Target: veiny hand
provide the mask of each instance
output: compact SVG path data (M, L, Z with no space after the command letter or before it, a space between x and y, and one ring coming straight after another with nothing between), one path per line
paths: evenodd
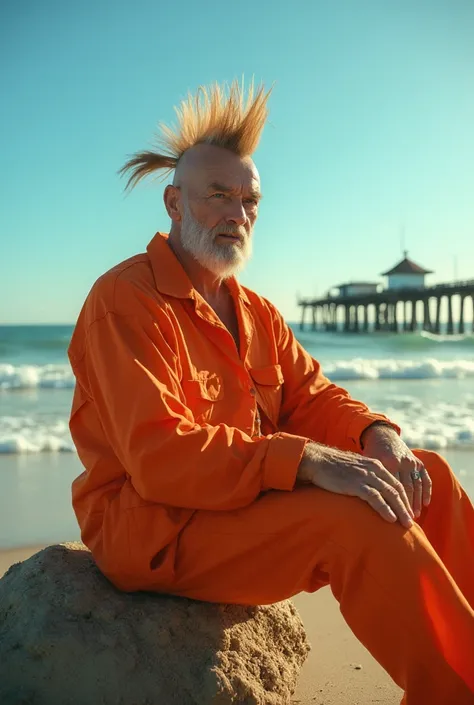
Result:
M367 428L362 435L363 452L364 456L379 460L402 484L414 513L415 518L420 517L422 505L427 506L431 503L432 483L428 473L422 462L415 456L392 427L380 425L374 425Z
M398 519L407 529L413 525L413 514L403 484L387 470L379 460L309 442L306 446L298 471L298 479L335 493L358 497L365 501L387 521L394 522Z

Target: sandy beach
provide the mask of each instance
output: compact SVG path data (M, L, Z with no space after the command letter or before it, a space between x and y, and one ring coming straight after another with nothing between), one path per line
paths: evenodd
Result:
M291 705L372 705L398 705L401 698L401 692L360 643L355 639L339 613L338 604L327 587L312 595L302 594L293 599L303 620L312 648L312 650L303 668L300 680ZM0 550L0 577L12 564L25 560L43 548L46 544L18 548Z

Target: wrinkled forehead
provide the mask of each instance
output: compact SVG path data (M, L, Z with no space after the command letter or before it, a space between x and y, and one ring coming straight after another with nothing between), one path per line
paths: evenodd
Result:
M212 184L221 184L229 189L260 190L260 179L258 171L251 157L242 157L228 150L210 145L203 144L192 148L185 153L181 159L176 170L174 184L186 187L194 191L200 191L207 188Z

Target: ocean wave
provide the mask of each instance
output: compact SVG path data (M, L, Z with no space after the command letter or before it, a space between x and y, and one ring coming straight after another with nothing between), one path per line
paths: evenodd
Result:
M458 334L452 334L448 335L444 333L437 334L426 331L421 331L414 333L405 333L401 334L389 333L385 333L374 335L368 337L376 344L378 340L393 350L410 349L420 351L426 351L430 350L435 351L441 347L452 350L456 349L470 351L474 346L474 336L472 333Z
M299 324L290 323L291 328L298 339L303 345L310 347L329 347L334 348L335 346L352 348L357 347L377 349L394 352L398 350L411 350L415 352L434 351L444 348L448 350L464 350L468 351L474 349L474 334L470 332L462 334L447 334L445 327L441 333L437 334L426 331L395 333L391 332L363 333L356 335L352 333L344 333L342 327L337 333L323 331L301 330Z
M323 366L323 373L333 381L358 380L395 380L433 379L440 378L461 379L469 377L474 378L474 360L461 360L441 361L433 358L421 360L380 359L367 359L359 358L357 359L331 362Z
M395 359L376 359L354 358L356 359L334 361L323 364L323 373L334 382L354 380L402 380L447 378L452 379L474 378L474 360L463 359L446 361L429 358L417 360ZM39 388L40 389L70 389L74 387L75 379L69 364L25 365L0 364L0 391L12 391Z
M452 334L448 335L444 334L437 334L426 331L422 331L418 334L420 338L434 343L443 344L445 343L455 345L461 344L467 346L474 345L474 337L471 333L467 334Z
M66 364L24 365L0 364L0 390L20 390L38 388L50 389L57 388L73 388L75 380L70 365Z
M372 411L385 414L402 428L402 437L410 447L434 450L453 449L464 449L474 451L474 394L464 393L454 404L443 401L427 404L425 399L405 393L390 393L368 403ZM35 413L20 413L16 415L0 416L0 454L25 454L49 452L76 452L69 430L67 413L39 412Z
M427 404L421 399L404 395L393 395L386 398L382 404L372 405L372 410L383 413L400 426L404 441L412 448L423 448L431 450L440 450L450 448L474 450L474 422L473 413L474 401L470 395L465 395L462 403L454 403L440 402L432 404Z
M48 452L75 452L75 447L70 436L67 419L58 418L46 420L29 416L2 416L0 420L0 454L26 454Z

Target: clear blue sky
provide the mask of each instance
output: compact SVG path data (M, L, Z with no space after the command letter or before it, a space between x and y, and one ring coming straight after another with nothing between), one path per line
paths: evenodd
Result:
M299 318L295 295L322 294L331 286L353 278L371 280L400 259L402 226L411 258L436 272L431 282L452 279L456 254L458 278L474 278L474 3L470 0L287 0L242 0L237 3L86 0L74 3L57 0L5 0L0 8L0 84L1 94L0 323L74 322L91 284L102 272L130 255L141 252L156 231L169 229L159 182L139 187L125 199L117 172L128 154L148 146L158 120L173 120L173 105L200 84L251 76L275 86L270 105L270 120L255 159L261 174L264 199L255 233L254 257L240 281L271 299L290 321Z

